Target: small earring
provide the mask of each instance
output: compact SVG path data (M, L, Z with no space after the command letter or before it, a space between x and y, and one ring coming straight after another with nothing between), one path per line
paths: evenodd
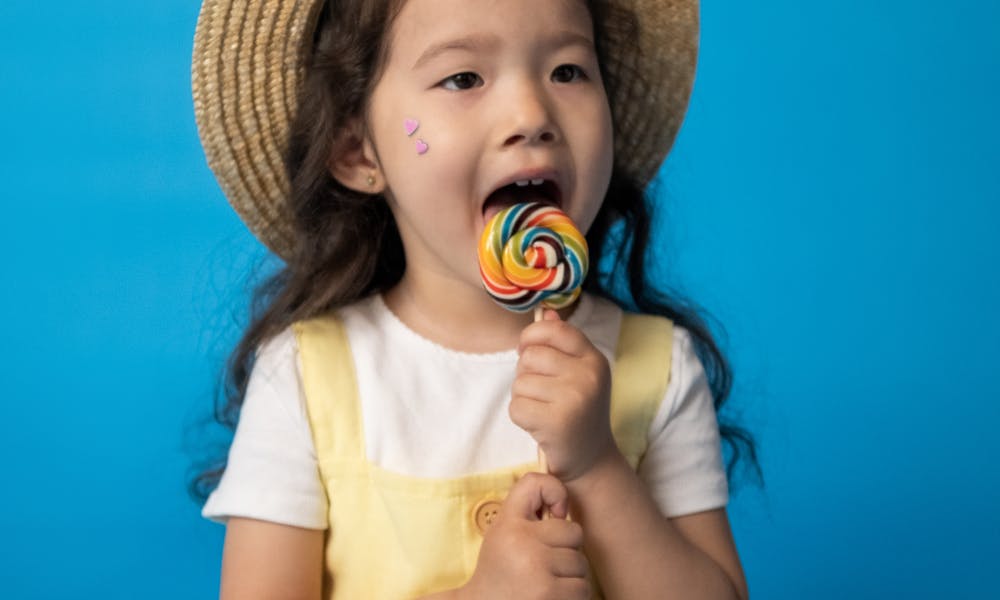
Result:
M367 180L366 181L369 187L371 187L375 185L376 180L374 171L367 176Z

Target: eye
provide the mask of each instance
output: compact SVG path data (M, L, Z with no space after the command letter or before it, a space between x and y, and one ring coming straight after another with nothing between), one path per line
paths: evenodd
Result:
M582 68L576 65L570 64L564 64L555 68L552 74L552 80L559 83L568 83L580 79L586 78L586 75Z
M465 90L482 85L483 81L476 73L470 72L463 72L451 76L445 79L439 84L448 90L457 91Z

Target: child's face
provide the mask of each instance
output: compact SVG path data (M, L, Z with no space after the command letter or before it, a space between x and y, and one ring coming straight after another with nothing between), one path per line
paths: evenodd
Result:
M476 253L477 242L488 217L500 207L487 200L494 191L516 180L546 179L558 186L558 202L583 232L590 228L609 184L613 158L611 116L594 48L591 18L583 0L407 0L394 24L384 73L373 91L368 113L371 141L388 188L386 194L405 245L408 272L418 268L480 287Z

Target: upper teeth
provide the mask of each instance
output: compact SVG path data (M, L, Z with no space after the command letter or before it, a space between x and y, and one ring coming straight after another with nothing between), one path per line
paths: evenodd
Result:
M530 184L538 186L544 184L544 179L534 179L530 180L525 180L515 181L516 185L520 187L524 187Z

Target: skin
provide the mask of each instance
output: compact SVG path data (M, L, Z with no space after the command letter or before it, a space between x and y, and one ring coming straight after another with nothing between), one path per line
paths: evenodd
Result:
M747 598L746 583L724 509L666 519L615 446L609 422L610 368L603 356L584 335L553 310L540 321L499 308L483 291L474 250L484 225L483 200L507 178L533 168L553 169L562 188L562 207L584 232L593 221L609 183L613 156L611 118L593 47L591 18L579 0L407 0L394 25L387 64L370 100L366 123L355 124L349 150L331 159L331 171L342 184L366 193L384 193L396 219L408 259L403 281L384 296L389 308L414 331L442 345L467 352L493 352L517 347L520 354L509 413L513 422L531 434L547 455L551 475L534 474L521 479L506 498L497 521L485 535L476 570L465 587L438 594L436 598L588 598L587 564L594 568L607 598ZM319 598L324 533L247 519L230 519L227 529L222 572L222 598ZM402 127L405 119L419 119L419 130L409 138ZM467 43L427 55L428 50L463 38ZM416 138L430 145L427 154L416 153ZM555 518L539 519L539 508Z

